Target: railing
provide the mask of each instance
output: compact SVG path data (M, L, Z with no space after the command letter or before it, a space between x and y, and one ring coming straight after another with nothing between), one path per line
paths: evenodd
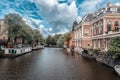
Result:
M112 34L120 32L120 29L114 29L116 30L108 31L107 30L106 34Z

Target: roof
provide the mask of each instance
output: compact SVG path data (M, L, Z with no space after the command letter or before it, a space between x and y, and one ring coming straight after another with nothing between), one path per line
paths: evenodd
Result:
M82 21L84 22L88 22L92 21L93 16L92 12L91 14L87 14L84 16Z

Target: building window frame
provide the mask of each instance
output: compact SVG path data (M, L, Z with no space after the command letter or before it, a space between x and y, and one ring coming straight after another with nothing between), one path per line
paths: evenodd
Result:
M119 26L119 21L115 21L114 26Z
M112 23L113 22L109 21L107 23L107 29L108 33L110 31L112 31Z

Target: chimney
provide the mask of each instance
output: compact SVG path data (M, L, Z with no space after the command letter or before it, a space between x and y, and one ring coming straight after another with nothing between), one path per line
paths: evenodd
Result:
M109 7L113 5L112 2L109 2L107 5L107 7Z

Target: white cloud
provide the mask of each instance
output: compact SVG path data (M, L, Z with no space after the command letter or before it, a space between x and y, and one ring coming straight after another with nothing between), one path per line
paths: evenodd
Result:
M38 25L42 24L42 22L44 21L35 19L28 17L23 17L23 20L29 25L33 28L36 29L34 28L38 28Z
M101 3L105 1L103 0L88 0L84 1L81 5L80 3L79 7L81 9L81 13L79 14L84 15L87 13L90 13L95 11L96 10L98 6L100 6Z
M49 31L52 31L52 28L49 28Z
M40 25L39 27L40 29L44 28L44 25Z
M39 10L40 16L41 16L49 23L52 30L49 30L51 34L52 33L56 33L65 32L71 30L73 21L81 18L80 17L79 15L78 17L78 8L77 8L74 0L70 5L68 5L65 3L60 4L56 1L58 0L49 0L51 1L45 0L33 0L40 8L40 12Z
M116 2L118 3L115 3L115 5L120 6L120 2Z
M78 16L76 20L78 23L81 21L82 17Z

